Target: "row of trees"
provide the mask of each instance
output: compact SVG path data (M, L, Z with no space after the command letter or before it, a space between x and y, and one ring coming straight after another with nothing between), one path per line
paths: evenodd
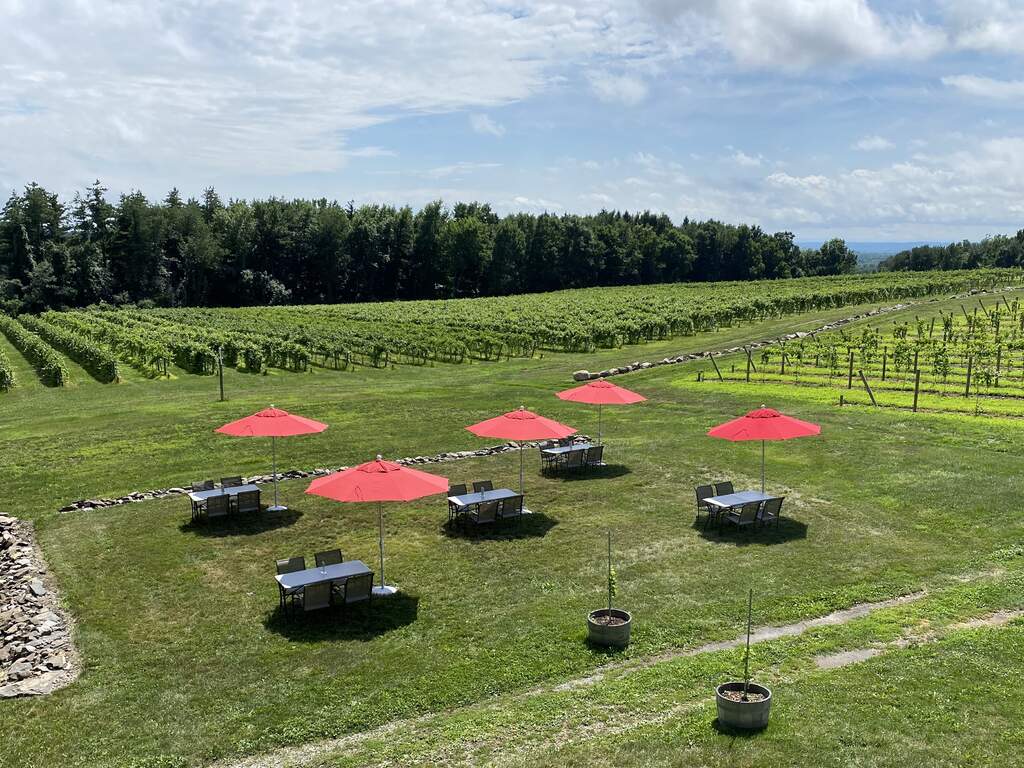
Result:
M1024 267L1024 228L1014 236L998 235L989 237L975 243L967 240L943 246L919 246L896 254L880 263L879 269L883 271L917 271L969 269L987 267Z
M439 200L416 210L377 205L343 206L330 200L223 200L210 188L198 199L183 200L176 189L155 204L136 191L110 203L98 181L67 203L35 183L9 198L0 217L0 298L10 311L89 305L95 302L148 302L168 306L225 306L286 303L310 303L513 294L576 287L686 281L737 280L848 273L856 268L856 256L838 239L815 250L800 249L789 232L767 234L758 227L686 219L678 226L663 214L607 212L586 216L518 213L500 218L486 203L459 203L447 209Z

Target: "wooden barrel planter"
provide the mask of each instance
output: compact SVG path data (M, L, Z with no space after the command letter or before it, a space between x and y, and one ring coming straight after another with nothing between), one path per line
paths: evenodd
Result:
M749 700L743 701L737 694L743 694L745 682L737 681L720 684L716 690L718 724L725 728L743 730L757 730L765 728L768 724L771 706L772 692L766 687L751 682L746 685Z
M605 623L605 619L609 614L609 609L601 609L593 611L588 615L588 639L591 644L602 646L624 648L629 645L631 630L631 614L626 611L613 608L610 612L612 619L619 619L619 622Z

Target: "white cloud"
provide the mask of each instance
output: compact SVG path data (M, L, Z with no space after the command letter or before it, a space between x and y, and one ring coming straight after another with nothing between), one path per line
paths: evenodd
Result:
M648 94L648 88L645 82L637 77L630 75L619 75L599 70L588 75L592 92L600 99L607 102L619 102L628 106L635 106L644 100Z
M761 166L763 159L762 155L753 156L746 154L741 150L737 150L732 154L731 158L733 162L742 167L752 168Z
M471 127L476 133L487 134L497 137L503 137L506 131L505 127L495 121L486 114L478 113L473 113L469 118Z
M710 39L743 67L798 71L820 67L888 60L926 59L948 46L946 31L915 16L880 15L866 0L644 0L646 6L662 19L673 23L676 29L696 38Z
M970 50L1017 54L1024 53L1024 8L1018 0L944 0L941 4L945 19L957 47Z
M942 77L942 83L969 95L991 100L1011 100L1024 98L1024 80L998 80L986 77L970 75L959 75Z
M556 202L539 197L535 198L520 195L512 198L513 207L520 210L541 211L564 210L563 206Z
M882 136L876 135L870 135L862 138L853 144L853 148L862 151L880 151L890 149L894 146L892 142Z
M423 175L429 178L437 179L453 177L463 177L468 174L476 171L496 169L501 167L501 163L482 163L462 161L454 164L432 168L424 172Z

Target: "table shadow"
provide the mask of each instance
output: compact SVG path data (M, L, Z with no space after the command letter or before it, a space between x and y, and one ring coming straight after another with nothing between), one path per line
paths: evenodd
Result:
M773 545L807 538L807 524L792 518L782 517L777 524L773 523L763 526L759 524L741 527L726 523L720 526L716 523L712 523L706 527L703 516L699 522L694 522L691 527L698 531L701 537L712 542L737 546L758 545Z
M264 619L264 625L268 630L295 642L321 642L325 640L345 640L368 641L394 630L410 624L417 619L419 597L400 592L387 597L374 597L370 602L346 607L340 606L304 613L300 609L293 614L290 608L278 606Z
M587 468L572 472L547 472L544 476L568 482L592 480L612 479L628 475L633 472L629 467L619 464L608 464L603 466Z
M512 540L543 537L557 524L557 520L543 513L535 512L530 514L525 514L518 518L501 520L492 523L478 524L456 520L445 523L441 526L441 533L447 537L471 540Z
M290 509L279 512L269 512L263 507L258 514L245 516L235 515L210 520L203 518L183 522L179 527L182 532L207 537L221 538L220 537L253 535L280 528L291 526L304 514L300 510Z

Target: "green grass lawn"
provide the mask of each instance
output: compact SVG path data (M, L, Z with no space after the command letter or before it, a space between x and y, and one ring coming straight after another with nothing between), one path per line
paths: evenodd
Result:
M254 524L207 529L190 527L187 499L175 498L64 516L53 511L66 501L269 469L269 442L214 436L214 427L271 403L330 423L327 433L279 442L280 467L350 465L376 455L403 456L488 446L462 427L522 404L592 433L597 410L556 400L570 373L777 335L857 312L847 308L634 348L486 364L259 376L227 372L228 402L218 403L215 379L184 375L166 382L134 377L122 385L84 384L64 391L37 387L0 396L0 471L5 479L5 511L36 520L41 545L74 616L85 670L77 683L47 698L0 702L1 766L199 765L398 723L394 732L306 760L311 764L502 762L529 764L754 765L766 754L773 764L887 764L954 754L963 738L974 762L936 764L1006 765L1020 727L1006 721L1018 698L1002 676L1020 673L1021 627L961 631L830 673L815 671L812 655L1003 608L1021 607L1017 550L1024 524L1006 504L1023 490L1017 451L1022 427L1010 420L837 407L791 388L696 384L696 364L666 366L616 379L650 397L647 404L603 411L608 469L584 479L541 478L535 453L528 456L527 499L538 515L498 536L452 536L441 497L387 508L388 576L403 593L348 622L287 621L278 615L273 559L336 546L376 568L376 508L304 496L305 481L281 484L289 514L263 516ZM750 585L758 624L784 623L927 588L930 594L917 607L757 648L754 668L780 691L771 728L754 739L739 739L713 730L712 683L737 673L738 655L732 651L667 661L577 690L554 688L610 662L638 660L738 635ZM751 488L759 479L759 447L707 439L707 428L762 402L823 424L823 436L768 447L769 488L788 496L779 533L708 535L693 525L693 485L726 477ZM621 605L634 613L634 641L626 653L609 655L586 646L584 614L602 604L604 534L613 530ZM516 483L519 457L510 454L431 467L458 483L489 477L502 486ZM989 739L947 728L949 713L981 705ZM860 690L908 713L905 720L888 715Z

